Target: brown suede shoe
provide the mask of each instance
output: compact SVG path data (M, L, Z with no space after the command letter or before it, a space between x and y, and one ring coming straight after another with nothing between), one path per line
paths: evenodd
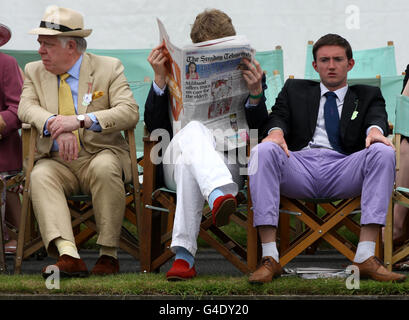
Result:
M393 272L387 270L379 259L374 256L372 256L366 260L362 263L352 263L359 268L360 274L361 279L369 278L377 281L381 281L388 282L388 281L395 282L401 282L407 279L405 275Z
M261 266L253 273L251 274L249 278L249 282L255 284L259 284L264 283L271 282L273 278L275 278L280 277L283 272L281 265L275 261L272 257L268 256L262 258Z
M63 255L58 258L57 263L51 266L58 267L60 273L60 277L64 278L71 277L86 277L90 275L85 264L83 260L72 257L68 255ZM53 273L52 269L46 272L48 266L42 269L42 276L45 278L49 277Z
M119 272L119 264L118 259L116 259L110 256L106 255L101 255L103 256L100 256L91 272L92 275L108 275L115 274Z

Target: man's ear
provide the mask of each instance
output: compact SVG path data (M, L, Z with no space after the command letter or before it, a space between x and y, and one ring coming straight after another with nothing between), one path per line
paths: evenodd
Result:
M313 67L316 72L318 72L317 68L317 64L316 61L313 61L312 64Z
M71 50L77 51L77 43L73 40L69 40L67 44L67 47Z
M348 60L348 71L350 71L353 67L355 63L354 59L352 58Z

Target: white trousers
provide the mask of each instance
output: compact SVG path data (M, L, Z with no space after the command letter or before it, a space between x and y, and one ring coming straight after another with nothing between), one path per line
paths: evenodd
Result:
M233 181L232 175L223 159L224 157L223 153L215 150L216 143L211 131L198 121L192 121L177 133L171 141L164 154L163 162L164 176L165 183L168 188L176 191L177 200L171 244L171 250L175 252L176 248L180 246L186 248L194 257L197 250L197 242L204 203L208 198L209 194L216 188L221 189L224 194L231 194L236 195L238 191L238 184ZM229 165L233 168L238 172L238 165Z

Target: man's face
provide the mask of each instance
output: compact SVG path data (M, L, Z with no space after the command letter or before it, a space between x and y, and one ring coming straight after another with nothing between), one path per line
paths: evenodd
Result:
M54 74L59 75L65 73L70 68L71 60L71 48L68 42L65 48L64 48L61 43L57 36L38 35L38 42L40 45L38 52L40 55L44 66L46 70Z
M354 65L354 59L347 60L346 51L343 47L338 46L328 45L329 46L324 46L318 49L316 53L316 61L313 62L313 67L319 74L322 82L329 90L334 91L345 86L347 83L347 73L351 70Z

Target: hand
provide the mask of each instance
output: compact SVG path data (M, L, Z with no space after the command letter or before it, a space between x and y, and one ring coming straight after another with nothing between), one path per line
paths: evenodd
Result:
M386 145L390 146L396 151L394 146L390 140L382 134L380 130L377 128L371 128L367 136L365 143L365 147L367 148L372 144L378 142L384 143Z
M148 60L154 71L155 77L154 81L159 88L163 89L166 84L166 80L167 70L165 66L165 64L168 60L168 59L163 52L163 49L165 49L165 46L163 42L162 44L153 49L149 55L147 60Z
M69 163L71 160L75 160L78 158L79 148L77 139L75 135L71 132L62 132L56 139L57 143L58 143L60 159L61 158Z
M59 115L55 117L50 119L47 124L47 130L50 132L52 139L56 139L60 134L64 133L68 133L79 129L80 125L80 124L75 115L69 116L67 116Z
M289 151L285 140L284 137L283 131L280 129L273 129L275 130L271 130L268 136L262 140L262 142L266 142L268 141L273 142L277 144L283 149L287 156L288 157L290 157Z
M246 83L251 95L259 95L262 91L262 83L263 71L258 61L254 59L252 64L248 59L243 58L242 61L246 66L248 70L242 70L243 78L245 79ZM260 98L258 99L254 99L250 98L250 103L254 104L258 104Z
M0 114L0 133L3 132L3 131L6 127L7 125L2 116Z

